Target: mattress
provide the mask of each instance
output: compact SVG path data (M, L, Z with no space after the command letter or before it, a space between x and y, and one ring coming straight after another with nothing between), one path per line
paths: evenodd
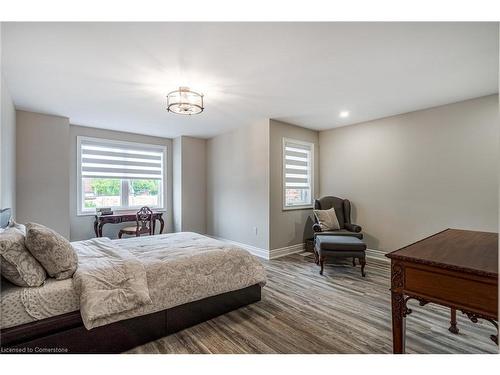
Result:
M3 329L39 320L79 310L79 300L77 295L74 290L72 279L60 280L50 278L45 281L44 285L37 287L22 287L16 286L3 279L1 285L0 312L0 329Z
M151 313L182 304L253 285L257 283L264 285L266 280L264 268L259 264L258 272L239 263L237 257L232 256L221 261L210 262L210 254L218 254L220 259L222 249L232 246L195 233L176 233L162 235L113 240L112 243L129 251L144 264L148 272L148 282L153 303L121 314L119 318L111 317L102 321L99 325L107 324L120 320ZM0 305L0 329L3 329L80 310L80 299L74 287L73 279L59 280L48 278L42 287L22 287L16 286L2 279ZM226 272L224 268L232 265L237 268L231 272ZM239 258L244 259L243 253Z

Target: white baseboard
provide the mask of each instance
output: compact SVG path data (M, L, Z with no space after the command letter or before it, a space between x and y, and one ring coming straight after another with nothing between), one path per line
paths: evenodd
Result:
M220 237L207 235L207 236L211 237L220 241L229 243L238 247L240 247L246 250L252 254L259 257L269 260L269 251L266 249L259 248L251 245L241 243L223 238Z
M292 254L298 253L304 251L305 247L305 243L302 243L294 245L270 250L270 259L274 259Z
M269 250L260 248L250 245L238 242L215 236L208 236L224 242L226 242L242 248L248 251L252 254L258 257L268 260L275 259L289 255L301 252L305 250L305 243L302 243L285 247L273 249ZM385 256L386 253L380 250L370 249L366 249L366 257L386 262L390 262L390 259Z
M368 258L370 258L382 261L389 262L390 262L390 259L385 256L386 253L380 250L371 249L367 249L366 252L367 259Z
M208 236L220 241L229 243L236 246L240 247L248 251L252 254L259 257L263 258L267 260L274 259L303 251L305 248L305 244L303 243L285 247L274 249L269 250L256 247L251 245L245 244L238 242L215 236Z

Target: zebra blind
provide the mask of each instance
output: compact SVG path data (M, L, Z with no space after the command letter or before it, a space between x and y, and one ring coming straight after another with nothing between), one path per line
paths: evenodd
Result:
M284 194L284 206L288 207L310 205L312 202L312 184L313 144L305 142L288 139L283 139L283 166L284 172L283 176Z
M83 178L103 178L126 179L148 179L163 180L164 153L164 149L160 146L138 144L112 141L101 139L92 139L81 137L79 141L81 176Z

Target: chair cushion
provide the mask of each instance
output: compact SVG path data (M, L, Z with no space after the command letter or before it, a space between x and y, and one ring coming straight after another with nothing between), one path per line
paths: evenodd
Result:
M349 236L354 237L359 239L363 239L363 234L360 232L351 232L344 229L340 229L342 230L332 231L328 231L316 232L315 235L318 236L329 236L327 235L334 236Z
M121 228L121 231L124 232L131 232L135 233L137 228L136 226L131 226L127 227Z
M358 238L350 236L326 236L318 235L316 238L315 245L317 250L340 251L366 251L366 244Z

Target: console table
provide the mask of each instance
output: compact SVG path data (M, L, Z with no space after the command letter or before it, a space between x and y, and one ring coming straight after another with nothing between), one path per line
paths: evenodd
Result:
M136 212L120 212L109 215L95 215L94 228L95 233L96 237L102 237L102 229L104 225L109 223L114 224L125 222L136 222ZM163 212L153 212L153 234L155 233L156 221L157 219L160 223L160 234L163 233L164 227L164 221L162 217Z
M489 337L498 345L498 234L463 230L448 229L386 255L391 261L391 284L393 349L393 353L405 353L405 318L413 312L406 304L411 299L417 300L421 306L431 303L435 303L451 308L450 332L458 333L456 322L456 310L462 311L474 324L481 318L491 323L496 332Z

